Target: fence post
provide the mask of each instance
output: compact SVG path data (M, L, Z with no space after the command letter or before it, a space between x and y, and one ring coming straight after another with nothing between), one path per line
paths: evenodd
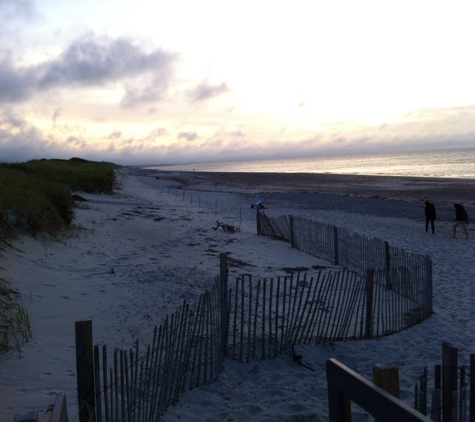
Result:
M432 394L432 398L431 409L430 413L432 421L440 422L441 418L442 411L441 390L441 365L439 364L434 366L434 388Z
M228 253L220 253L220 279L221 305L221 324L222 348L222 352L225 357L228 355L228 345L229 325L230 317L229 319L228 298Z
M374 278L374 270L367 270L366 275L366 315L365 334L365 338L369 339L373 338L373 300Z
M338 235L338 229L335 225L333 228L334 246L334 261L335 265L338 265L339 263L339 254Z
M420 378L419 400L419 406L418 410L423 414L427 414L427 394L428 374L428 370L427 365L424 369L423 374Z
M469 390L470 398L469 403L470 401L469 410L469 421L471 422L475 422L475 354L471 353L473 354L470 354L470 372L469 377L470 383Z
M425 286L428 286L429 290L427 293L427 298L426 298L428 306L431 314L433 311L433 286L432 279L433 281L432 266L432 261L429 255L427 255L426 258L426 275Z
M467 390L466 371L466 367L462 365L460 372L460 385L459 408L459 420L462 421L466 421L467 419Z
M342 422L346 420L351 420L351 415L346 409L345 402L345 398L349 399L378 419L390 422L430 422L430 419L418 412L408 405L375 385L354 371L334 359L329 359L326 363L326 367L328 398L329 422Z
M94 361L93 348L92 321L88 320L85 321L75 321L75 328L76 350L77 380L79 417L79 422L96 422L95 411L95 399L94 376L93 359Z
M373 383L382 388L386 391L392 394L394 397L399 398L399 378L398 367L389 362L381 363L373 365Z
M391 280L390 276L391 272L390 251L389 242L385 240L384 244L385 254L385 267L386 281L386 285L387 289L391 289Z
M456 402L454 402L454 393L457 389L457 371L458 355L457 357L458 350L449 343L444 341L442 344L442 396L443 400L442 419L443 422L456 422L451 418L455 407L456 410Z
M294 223L293 216L291 215L289 215L290 231L290 238L291 248L293 248L295 247L294 230Z
M399 385L399 378L398 367L389 362L381 363L373 365L373 383L391 394L395 397L399 399L399 394L400 390Z
M260 213L259 208L260 207L256 206L256 219L257 235L260 235L261 233L261 228Z

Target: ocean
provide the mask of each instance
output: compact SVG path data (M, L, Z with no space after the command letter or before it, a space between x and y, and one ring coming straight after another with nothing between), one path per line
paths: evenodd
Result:
M475 179L475 148L468 149L451 149L435 151L404 152L377 154L361 154L341 156L326 156L306 158L224 162L174 165L165 165L150 167L154 169L176 171L232 172L264 172L287 173L322 173L368 175L405 176L447 178L456 178Z

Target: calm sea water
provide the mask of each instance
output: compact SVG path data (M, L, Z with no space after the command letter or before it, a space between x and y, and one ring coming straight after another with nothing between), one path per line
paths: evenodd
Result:
M368 175L375 175L460 178L475 179L475 149L455 149L453 150L409 152L405 153L395 153L316 157L310 158L269 160L243 161L219 163L208 163L162 166L150 167L162 170L191 171L222 172L265 172L288 173L322 173Z

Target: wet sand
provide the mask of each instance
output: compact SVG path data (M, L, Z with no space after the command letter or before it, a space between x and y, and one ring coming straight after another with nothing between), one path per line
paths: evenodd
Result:
M433 201L461 202L467 204L475 205L475 179L431 178L383 176L349 175L343 174L295 173L229 173L207 172L171 172L141 169L137 170L140 174L149 175L156 174L157 178L169 179L180 183L183 189L202 190L210 190L218 192L240 192L245 191L256 192L296 192L319 193L368 197L421 200L429 199Z

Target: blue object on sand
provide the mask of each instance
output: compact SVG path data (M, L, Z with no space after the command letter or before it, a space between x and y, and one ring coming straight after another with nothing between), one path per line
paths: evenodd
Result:
M256 200L251 206L251 208L256 208L263 209L268 208L263 205L263 200L261 199L256 199Z

